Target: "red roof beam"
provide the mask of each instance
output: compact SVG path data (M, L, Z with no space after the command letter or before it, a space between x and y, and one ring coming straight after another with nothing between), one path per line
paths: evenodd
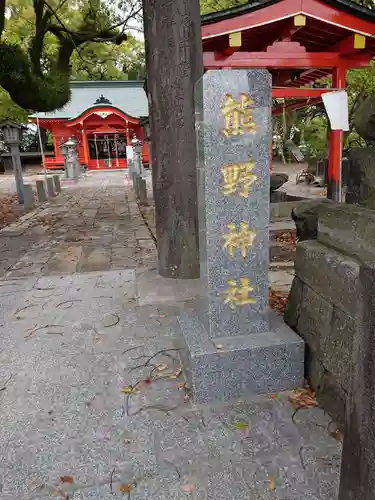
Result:
M321 94L334 91L336 89L318 88L307 88L301 87L303 88L283 87L272 87L272 98L297 99L316 98L321 96Z
M344 56L354 54L366 48L366 36L356 33L351 35L332 47L330 47L330 50L337 52Z
M272 23L298 15L304 15L340 28L370 36L374 35L374 25L372 21L359 18L318 0L283 0L272 5L267 5L264 7L248 13L202 26L202 38L206 39L233 32L245 30L259 26L263 26Z
M272 115L275 116L282 114L286 111L290 111L299 109L310 106L316 105L322 102L321 97L317 97L312 99L307 99L303 101L290 103L285 106L284 105L276 106L272 111Z
M296 68L301 69L324 68L334 68L340 66L344 63L347 68L358 68L367 67L372 57L364 53L364 55L360 54L354 58L346 58L344 61L337 52L312 52L290 53L286 52L282 53L262 52L246 52L238 51L230 56L226 57L219 53L215 52L204 52L203 57L204 69L216 69L229 68L236 69L257 68L280 69Z

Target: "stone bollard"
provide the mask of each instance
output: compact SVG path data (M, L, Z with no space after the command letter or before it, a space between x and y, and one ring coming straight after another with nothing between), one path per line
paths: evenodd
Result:
M133 188L135 192L137 197L138 197L138 177L139 177L136 172L133 172L132 177L133 184Z
M26 209L30 209L34 208L35 204L34 192L32 186L28 184L24 184L23 188L24 202L24 208Z
M54 182L53 178L49 176L50 177L46 177L47 186L48 196L51 198L56 196L54 184Z
M374 361L375 345L375 264L364 265L360 268L359 278L357 307L359 323L353 339L351 358L351 375L349 391L346 407L346 417L342 458L339 496L339 500L375 500L375 422L374 418L375 410L375 365Z
M56 193L60 193L61 191L61 189L60 176L56 174L57 175L53 175L54 186L55 188Z
M37 195L39 203L43 203L49 200L47 195L46 188L44 180L39 179L41 180L36 180L36 183Z
M142 178L138 178L138 195L140 203L140 204L145 206L148 205L147 192L147 187L146 180Z

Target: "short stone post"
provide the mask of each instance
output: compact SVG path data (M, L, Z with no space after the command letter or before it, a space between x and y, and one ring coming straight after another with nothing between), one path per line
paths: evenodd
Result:
M47 195L45 181L40 179L38 180L36 180L36 185L37 195L39 203L43 203L49 200Z
M137 197L138 197L138 181L139 175L135 172L133 172L132 177L133 184L133 188L135 192Z
M147 192L147 187L146 180L142 178L138 178L138 196L140 204L146 206L148 205Z
M35 204L35 200L34 193L32 186L28 184L24 184L23 186L24 202L24 208L26 209L30 209L34 208Z
M60 193L61 191L61 189L60 176L56 174L57 175L53 175L54 186L55 188L56 193Z
M54 182L52 177L48 176L46 179L48 195L51 198L55 197L56 195L54 186Z
M375 354L375 264L361 266L359 275L358 306L358 327L353 340L351 363L352 368L351 381L346 408L346 418L341 469L339 500L375 500L375 494Z
M202 403L218 399L229 399L258 393L277 392L295 388L303 384L304 368L304 341L283 323L283 319L269 310L268 295L270 183L271 106L271 76L267 70L207 71L196 87L198 150L198 203L201 282L206 293L198 299L194 313L186 312L179 318L182 335L176 342L195 400Z

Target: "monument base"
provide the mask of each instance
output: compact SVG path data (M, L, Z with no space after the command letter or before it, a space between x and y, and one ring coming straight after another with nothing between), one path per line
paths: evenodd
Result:
M180 349L180 355L188 386L192 389L194 401L198 403L206 403L215 400L227 400L247 395L267 393L275 393L296 388L303 385L304 377L304 341L288 326L284 323L283 318L270 311L270 331L261 333L232 337L223 337L211 339L199 317L195 312L185 312L178 318L181 330L180 334L176 339L176 347Z

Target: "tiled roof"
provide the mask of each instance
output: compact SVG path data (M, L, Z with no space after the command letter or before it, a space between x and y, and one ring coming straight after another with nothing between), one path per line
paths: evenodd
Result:
M33 114L32 117L38 117L41 119L71 119L81 115L84 111L97 105L102 106L111 105L119 109L132 117L139 118L148 116L148 103L146 94L143 87L144 81L71 81L71 88L72 93L70 101L62 108L53 112ZM94 104L102 95L104 98L102 104ZM111 104L105 102L107 99Z

